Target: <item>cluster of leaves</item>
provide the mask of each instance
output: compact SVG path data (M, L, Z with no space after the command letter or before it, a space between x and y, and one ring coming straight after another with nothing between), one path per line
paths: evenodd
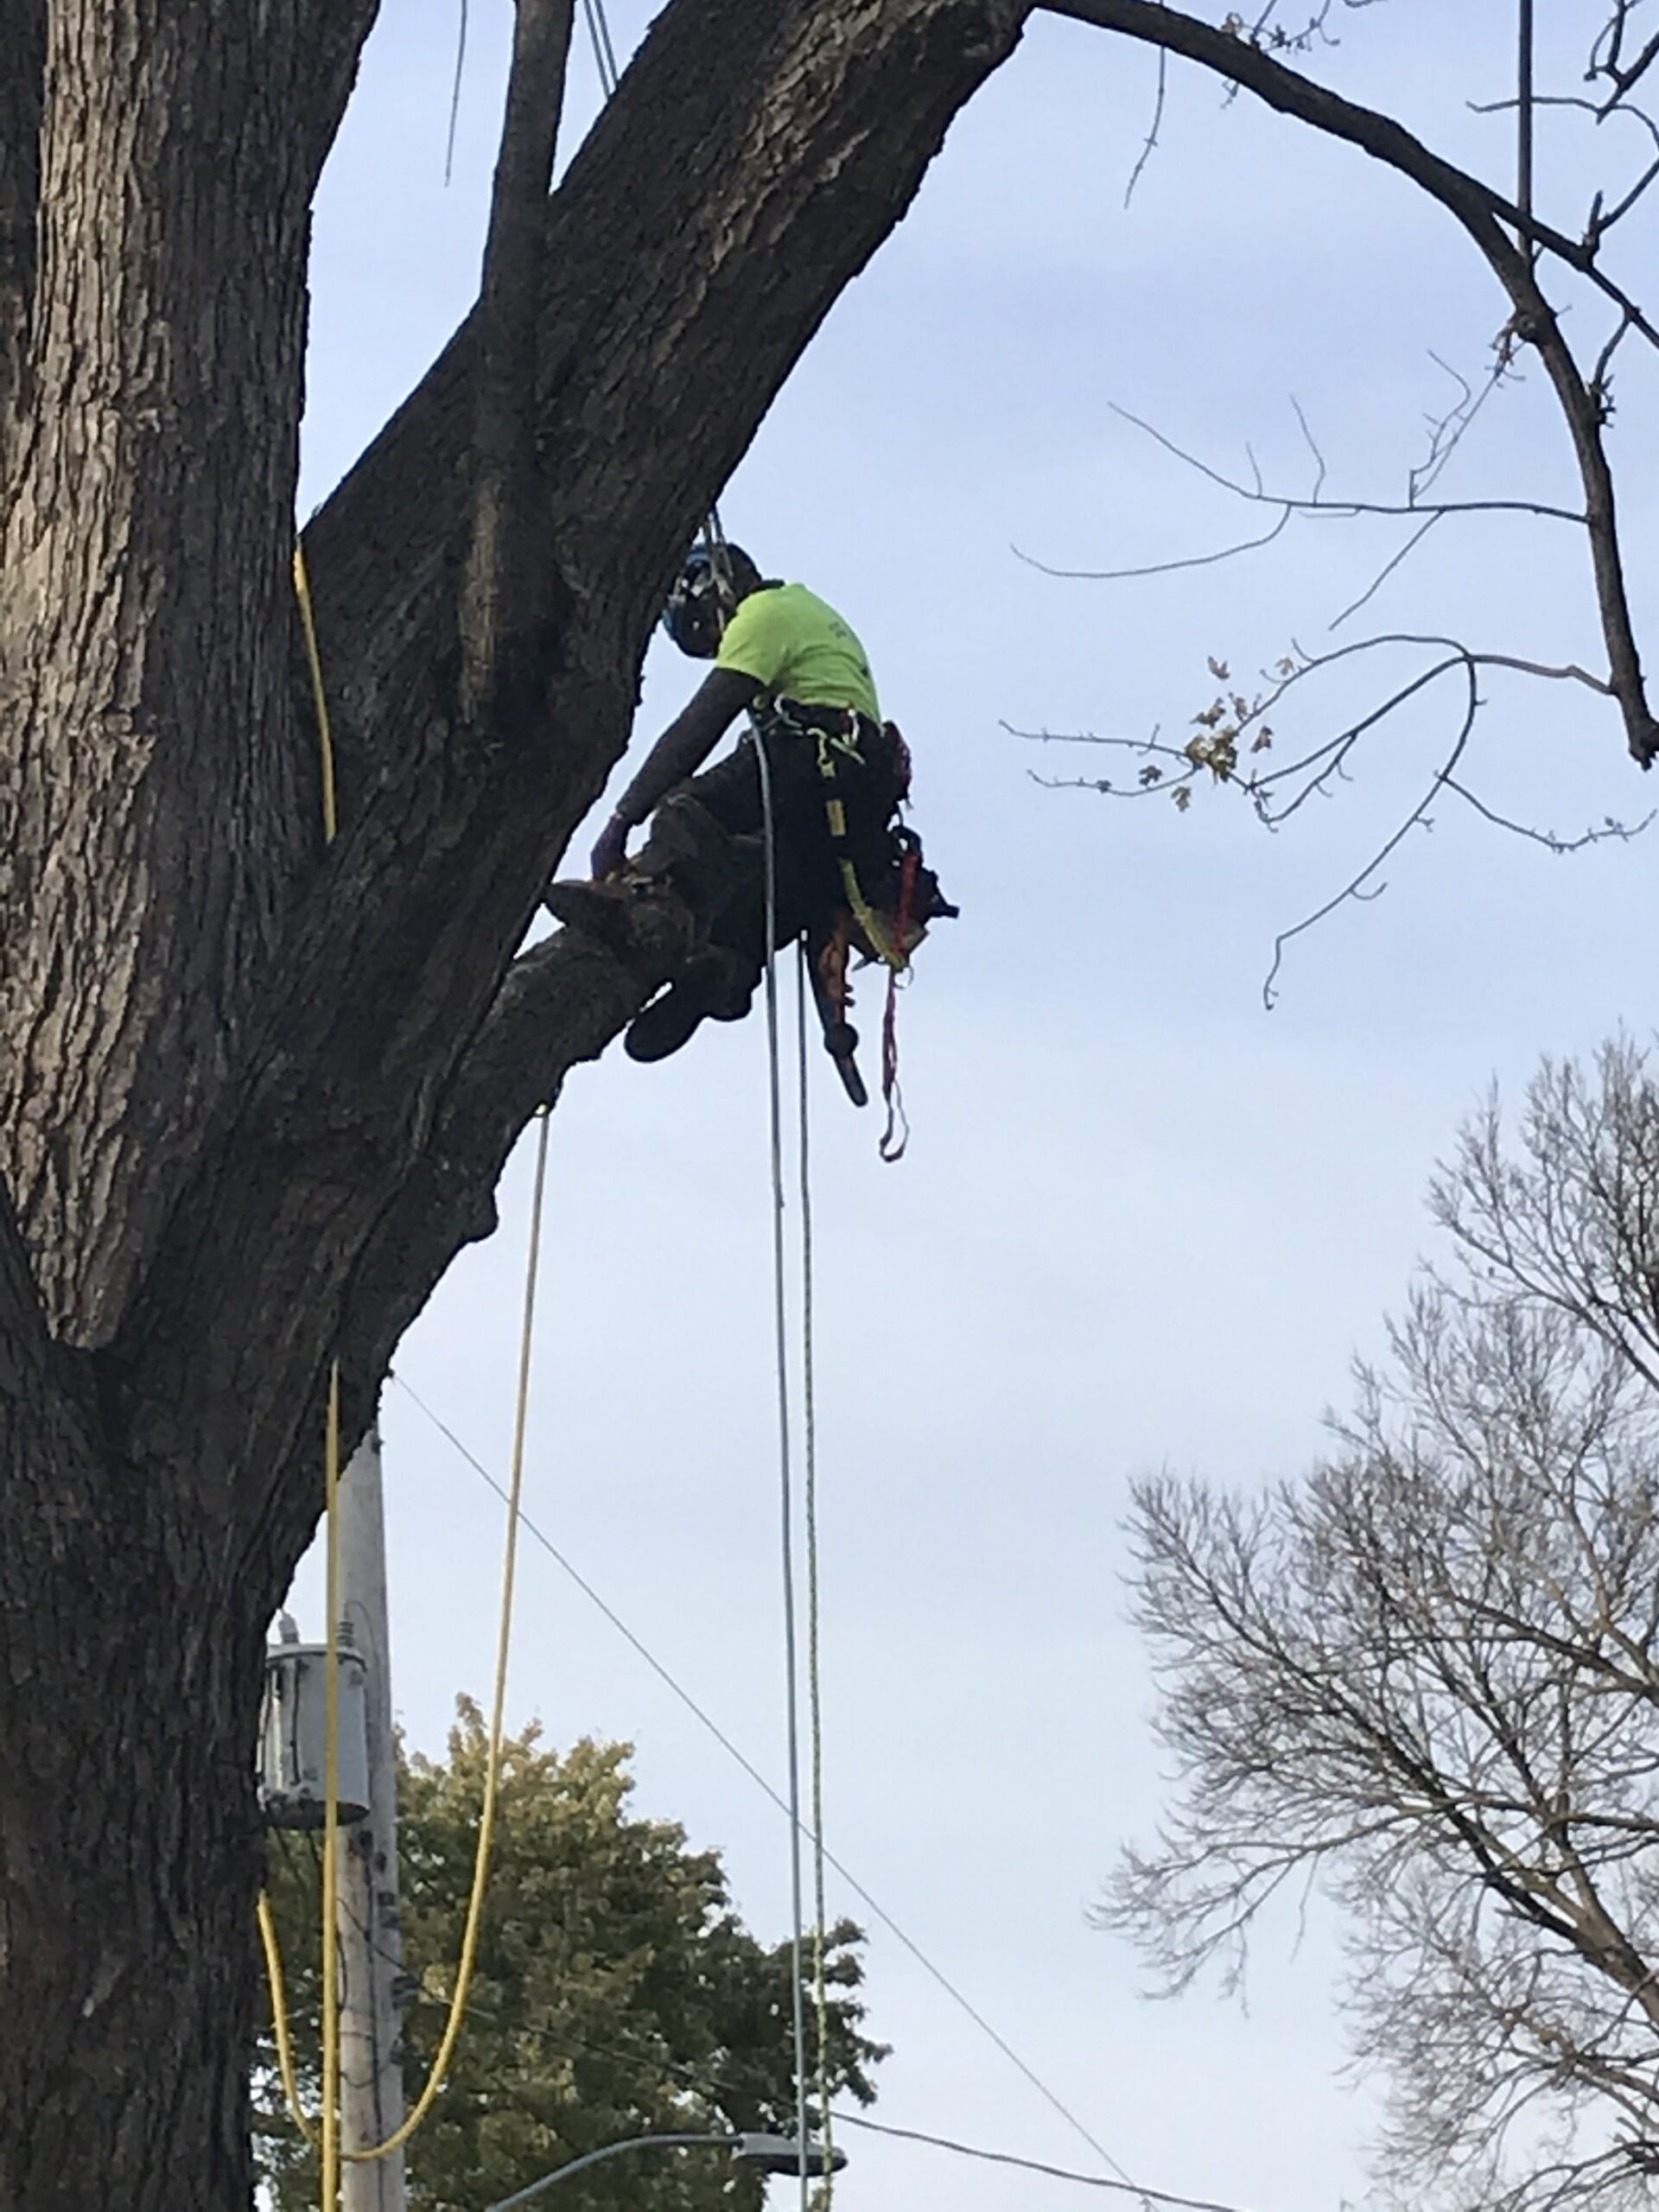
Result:
M628 1745L580 1741L563 1757L543 1748L534 1726L505 1745L490 1897L466 2029L442 2097L409 2150L410 2200L423 2212L474 2212L586 2152L634 2134L796 2128L791 1947L764 1947L733 1912L718 1853L691 1850L679 1825L629 1815ZM423 2082L446 2018L471 1876L488 1736L478 1708L463 1699L444 1762L409 1757L400 1768L400 1856L404 1962L414 1993L404 2018L405 2077L411 2097ZM584 2184L587 2206L666 2212L760 2212L761 2178L705 2155L600 2167ZM313 2110L318 2100L319 1855L277 1842L270 1886L289 1967L289 1996L302 2088ZM860 1930L845 1922L829 1930L830 2088L866 2104L874 2096L868 2071L886 2051L861 2034ZM315 2161L286 2113L269 2040L259 2050L255 2078L257 2156L276 2212L308 2212L316 2202Z
M1180 752L1191 766L1169 785L1177 810L1185 811L1191 803L1194 771L1207 769L1217 783L1230 781L1238 774L1240 743L1249 736L1248 752L1255 754L1271 748L1274 732L1262 717L1267 701L1262 694L1252 699L1230 688L1217 694L1211 702L1192 717L1197 730ZM1150 788L1166 781L1166 771L1152 760L1139 771L1141 788ZM1230 671L1225 663L1211 656L1207 664L1211 674L1221 685L1231 685ZM1277 673L1281 681L1293 674L1296 664L1287 658L1280 663Z

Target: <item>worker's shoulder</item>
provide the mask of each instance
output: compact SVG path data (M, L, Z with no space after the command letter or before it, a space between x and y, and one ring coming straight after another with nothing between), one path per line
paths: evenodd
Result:
M851 635L850 626L835 607L805 585L796 581L766 586L747 599L738 611L740 616L753 606L759 620L798 632L808 631Z

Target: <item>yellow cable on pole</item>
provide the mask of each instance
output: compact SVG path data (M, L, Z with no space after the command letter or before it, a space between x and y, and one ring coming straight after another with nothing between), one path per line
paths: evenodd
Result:
M317 2134L302 2104L294 2059L280 1947L269 1893L262 1892L257 1902L257 1915L272 2000L272 2014L279 2072L289 2108L305 2141L315 2150L319 2146Z

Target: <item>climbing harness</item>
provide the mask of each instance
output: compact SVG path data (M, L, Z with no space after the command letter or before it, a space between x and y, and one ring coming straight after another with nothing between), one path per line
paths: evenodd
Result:
M863 882L850 835L844 779L849 773L877 772L865 749L874 726L853 709L810 707L787 699L773 699L755 720L755 728L810 746L823 789L826 829L842 895L842 915L813 951L809 965L829 1048L855 1104L866 1103L866 1094L852 1056L856 1039L846 1019L851 996L846 976L850 949L887 969L887 985L882 1023L881 1090L887 1121L878 1146L880 1158L890 1164L903 1157L910 1135L898 1077L897 996L931 918L954 916L958 910L944 898L936 875L925 865L921 839L912 827L895 818L886 826L893 853L879 887ZM890 721L879 733L897 762L893 816L908 798L912 758L900 732Z

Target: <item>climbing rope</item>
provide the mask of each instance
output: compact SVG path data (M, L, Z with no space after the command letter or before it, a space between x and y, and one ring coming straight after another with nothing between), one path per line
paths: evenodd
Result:
M810 1146L808 1024L809 953L804 939L798 946L797 1004L798 1163L801 1262L802 1382L808 1637L808 1683L814 1904L813 1979L820 2133L823 2153L823 2204L827 2212L833 2193L833 2141L830 2106L830 2098L820 1640L817 1467L815 1383L814 1262Z
M777 884L772 773L766 738L757 723L753 733L761 798L764 859L764 917L766 950L765 995L768 1055L770 1163L772 1208L774 1338L780 1487L788 1800L790 1810L792 1922L791 1988L801 2212L810 2212L805 2014L803 1983L804 1928L798 1674L793 1529L792 1426L790 1409L785 1225L779 1029L776 957Z

